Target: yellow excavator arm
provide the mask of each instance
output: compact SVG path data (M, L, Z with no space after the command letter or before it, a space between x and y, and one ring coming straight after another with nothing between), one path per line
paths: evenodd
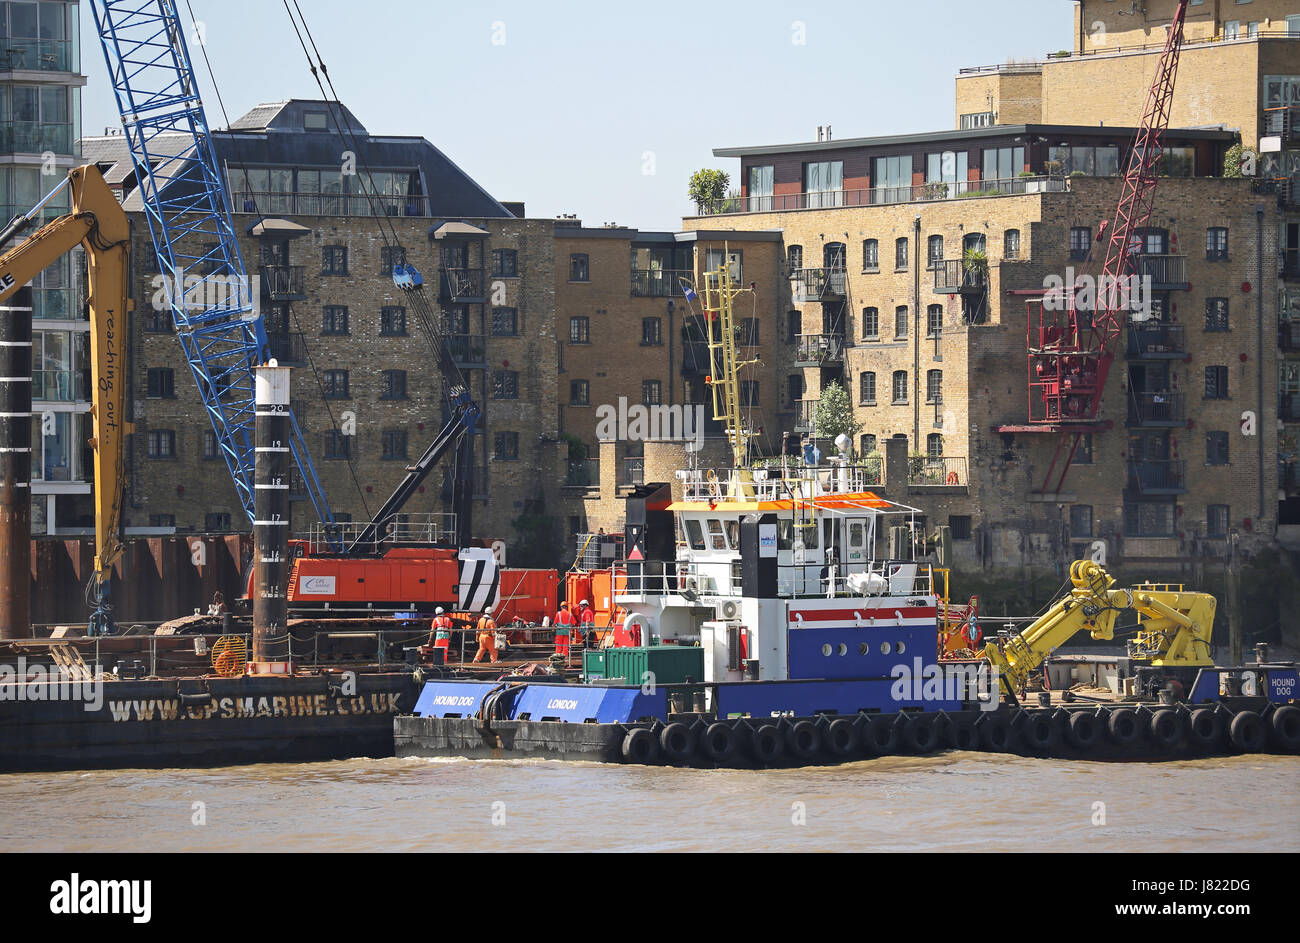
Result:
M127 385L125 340L132 304L128 297L130 228L126 214L94 164L71 169L65 184L70 190L70 212L46 224L0 257L0 304L54 262L80 244L86 250L89 294L92 390L96 548L94 564L97 595L107 587L113 565L122 552L121 527L125 435L132 431L124 420L124 396ZM38 210L16 219L5 229L0 242L33 223Z
M1130 655L1154 666L1212 666L1209 654L1216 600L1212 595L1141 584L1131 589L1114 589L1115 580L1099 565L1091 561L1075 561L1070 569L1071 591L1032 624L1005 642L989 641L984 648L984 657L996 668L1009 694L1024 688L1029 678L1055 650L1085 628L1098 640L1113 639L1115 622L1120 612L1135 611L1139 617L1139 628L1135 642L1130 645Z

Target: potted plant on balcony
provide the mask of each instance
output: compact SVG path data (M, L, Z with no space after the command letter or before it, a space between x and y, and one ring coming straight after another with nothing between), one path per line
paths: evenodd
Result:
M695 172L690 179L688 193L689 198L695 203L698 215L703 215L717 213L722 209L730 182L730 175L723 170L705 168Z
M971 247L966 249L963 253L963 268L966 285L982 286L987 284L989 265L986 250Z

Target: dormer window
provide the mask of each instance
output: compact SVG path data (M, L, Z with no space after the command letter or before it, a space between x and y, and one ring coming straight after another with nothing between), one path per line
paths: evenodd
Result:
M326 131L328 128L328 118L326 113L321 111L306 111L303 118L305 131Z

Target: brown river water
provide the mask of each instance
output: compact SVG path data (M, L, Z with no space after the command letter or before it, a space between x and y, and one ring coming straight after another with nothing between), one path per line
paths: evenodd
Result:
M7 850L78 851L299 851L303 852L569 850L618 851L1273 851L1296 846L1300 833L1300 759L1254 755L1153 764L1121 764L1037 759L960 752L928 757L888 757L834 767L764 771L671 769L528 760L394 759L234 767L203 770L129 770L0 776L0 827Z

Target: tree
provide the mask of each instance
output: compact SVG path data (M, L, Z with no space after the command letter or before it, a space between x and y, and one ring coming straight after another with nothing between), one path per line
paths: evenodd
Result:
M688 196L695 204L699 214L715 212L720 209L726 196L730 181L729 173L721 170L704 168L697 171L691 176Z
M1255 176L1258 153L1251 148L1244 147L1239 143L1234 145L1226 151L1224 159L1223 176L1227 178L1241 178L1245 176Z
M848 391L839 382L833 381L823 387L813 417L817 436L833 440L842 434L855 441L861 427L854 417L852 405Z

